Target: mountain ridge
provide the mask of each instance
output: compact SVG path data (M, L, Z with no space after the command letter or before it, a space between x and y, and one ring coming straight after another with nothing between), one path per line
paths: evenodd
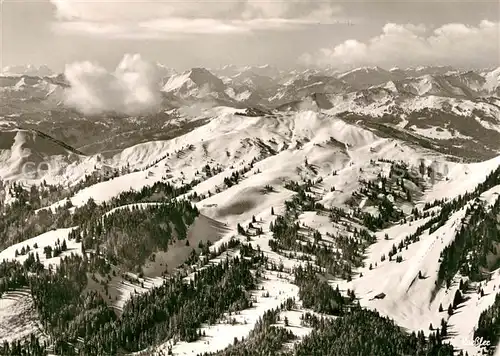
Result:
M16 320L26 350L41 350L60 356L73 353L89 356L106 354L151 355L241 355L244 349L267 355L306 356L333 352L347 356L417 353L421 355L492 354L499 338L488 332L488 325L498 326L496 297L500 283L500 239L497 232L500 198L499 99L493 94L483 95L482 89L497 72L441 74L449 68L434 68L437 73L372 85L382 78L400 76L398 69L361 68L343 77L361 83L357 89L337 77L314 71L288 73L280 79L266 79L254 69L227 67L225 77L213 70L197 69L172 75L166 84L162 113L144 116L103 114L86 117L75 111L52 109L43 126L43 109L5 115L0 135L0 205L0 260L0 302L19 300L19 308L0 308L0 342L0 351L12 356L17 350L6 324ZM20 163L49 161L58 167L32 179L19 171ZM96 133L89 141L99 149L85 155L78 150L81 132ZM108 147L99 143L116 131L119 143ZM252 94L235 99L225 92L236 82L234 97L248 90ZM488 337L491 347L474 343L478 336ZM18 85L23 91L30 90L29 80ZM262 72L276 73L274 67L259 67ZM35 311L28 319L24 313L28 307ZM33 126L52 127L54 133ZM56 122L68 131L55 130ZM430 68L415 69L419 74Z

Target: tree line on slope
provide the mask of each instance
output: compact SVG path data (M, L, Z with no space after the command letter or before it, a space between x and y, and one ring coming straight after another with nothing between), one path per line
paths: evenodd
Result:
M98 216L86 221L69 234L69 238L81 241L84 251L92 250L95 254L104 256L112 265L123 265L130 270L139 268L152 253L159 251L167 251L171 243L175 240L186 240L189 226L193 224L199 213L197 208L184 200L173 200L167 203L144 207L136 206L121 208L103 217Z
M482 338L483 341L491 343L488 348L490 356L494 354L495 348L500 342L500 293L496 295L493 305L481 313L477 326L474 333L474 338Z
M326 211L322 205L316 202L314 196L309 193L313 182L309 181L302 185L292 181L285 186L297 192L290 200L285 201L285 214L277 216L274 222L269 225L273 235L273 239L269 241L269 245L273 251L293 251L299 253L295 257L305 260L310 260L309 256L314 256L317 264L331 274L346 279L351 278L353 268L362 266L364 249L376 240L366 229L352 229L353 236L340 235L333 237L334 243L322 237L321 233L316 230L306 232L296 221L300 213L307 211ZM342 209L341 213L345 213Z
M467 276L473 281L480 281L485 279L489 274L489 272L499 267L500 257L500 237L498 215L500 212L500 199L497 199L495 203L489 208L480 203L474 204L466 210L466 217L461 221L461 226L453 241L449 246L445 247L441 254L442 260L438 274L439 282L444 281L449 285L455 274L460 271L462 275Z
M255 356L260 355L265 356L270 355L285 356L286 354L283 350L283 345L296 339L296 337L291 331L276 325L280 320L280 312L294 309L295 301L289 298L277 308L268 310L258 319L254 327L247 337L241 340L235 338L232 345L219 352L197 354L197 356ZM284 319L284 323L287 324L287 319Z
M115 208L128 204L151 202L167 202L190 191L193 186L199 183L199 180L194 180L178 188L169 182L157 182L150 186L146 186L137 191L133 190L126 191L106 202L97 205L93 199L89 199L83 206L74 207L69 199L60 206L50 209L40 209L45 205L44 195L52 190L51 186L38 186L34 185L28 190L16 183L10 188L13 199L9 204L0 203L0 213L4 213L0 221L0 250L14 244L57 228L64 228L76 226L102 215ZM74 208L71 213L70 208Z
M391 355L400 356L451 356L455 354L452 346L443 342L442 337L438 334L431 334L427 340L422 332L407 334L393 321L380 315L376 312L353 306L350 312L343 316L335 319L321 318L311 315L306 315L307 325L314 327L313 331L297 344L292 354L296 356L383 356Z
M168 339L191 342L202 336L200 330L202 323L214 323L225 313L237 312L252 306L250 290L254 290L260 273L251 272L264 262L264 255L253 250L251 257L227 259L218 264L209 265L198 271L187 282L181 274L171 278L161 286L156 287L143 294L136 295L126 302L122 315L118 317L96 292L85 292L88 262L79 256L65 257L55 271L45 270L36 275L29 275L27 284L32 293L35 307L46 330L50 335L53 352L59 355L82 355L89 356L114 355L126 352L135 352ZM22 343L17 341L12 343L5 342L0 347L0 354L5 356L24 355L38 356L47 354L48 344L38 341L32 338Z
M341 296L339 292L320 279L320 273L311 266L299 268L294 275L299 286L299 291L305 307L322 312L321 316L307 312L301 315L301 326L313 328L312 332L290 348L287 344L295 339L287 327L289 326L286 315L281 325L279 315L281 311L295 310L295 300L288 300L277 309L268 310L259 320L250 335L242 340L235 339L233 344L222 351L211 353L204 353L197 356L267 356L272 354L282 356L385 356L389 355L400 356L454 356L454 350L452 346L442 341L445 336L446 324L426 339L423 332L408 334L393 321L380 315L376 312L361 308L355 301L355 297L352 292L346 297ZM320 285L321 292L315 294L312 290L314 285Z

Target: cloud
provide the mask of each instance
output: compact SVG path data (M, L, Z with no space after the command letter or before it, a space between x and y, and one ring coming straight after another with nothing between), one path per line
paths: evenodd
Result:
M308 26L327 21L339 21L342 9L332 2L318 1L303 2L289 1L237 0L205 1L171 1L153 2L149 0L139 0L125 3L121 0L96 1L64 0L50 0L56 9L57 19L53 24L53 29L59 33L68 34L80 34L112 38L149 39L162 38L176 38L180 36L206 34L240 34L263 30L287 30L303 26Z
M443 25L431 31L423 25L387 23L382 30L382 34L363 42L353 39L347 40L331 48L324 48L315 53L304 54L299 60L305 64L312 65L346 67L352 67L368 65L393 66L448 65L463 67L486 67L499 64L500 58L500 23L483 20L476 26L455 23Z
M157 111L162 103L159 88L157 68L142 60L139 54L132 55L126 54L114 71L110 72L98 65L90 62L79 62L67 65L64 73L70 85L65 91L65 105L72 107L86 114L98 114L104 112L112 112L129 115L137 115Z

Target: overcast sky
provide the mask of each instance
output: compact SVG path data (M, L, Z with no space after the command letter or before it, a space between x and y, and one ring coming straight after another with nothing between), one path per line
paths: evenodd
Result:
M236 0L203 1L185 0L172 1L138 0L127 1L109 0L104 1L90 0L4 0L2 11L1 65L28 64L45 64L59 72L68 63L85 60L99 63L108 68L114 68L126 53L140 53L143 59L159 62L180 70L195 66L215 67L226 64L255 65L267 63L280 66L292 66L297 64L347 67L357 65L379 65L384 67L434 64L470 67L487 67L500 65L499 1L493 1L380 1L360 1L340 2L336 1Z

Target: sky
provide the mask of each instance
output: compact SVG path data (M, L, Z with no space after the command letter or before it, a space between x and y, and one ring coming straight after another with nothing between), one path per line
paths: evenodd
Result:
M164 0L160 1L150 0L3 0L1 7L0 67L21 64L47 65L55 71L63 71L66 65L76 62L88 61L113 70L126 54L139 54L143 60L160 63L179 70L200 66L212 68L227 64L246 65L270 64L281 67L306 66L328 66L340 68L367 65L384 67L430 65L451 65L459 67L495 67L500 65L500 6L498 1L431 0L405 1L354 0L347 2L324 0L320 1L254 0Z

